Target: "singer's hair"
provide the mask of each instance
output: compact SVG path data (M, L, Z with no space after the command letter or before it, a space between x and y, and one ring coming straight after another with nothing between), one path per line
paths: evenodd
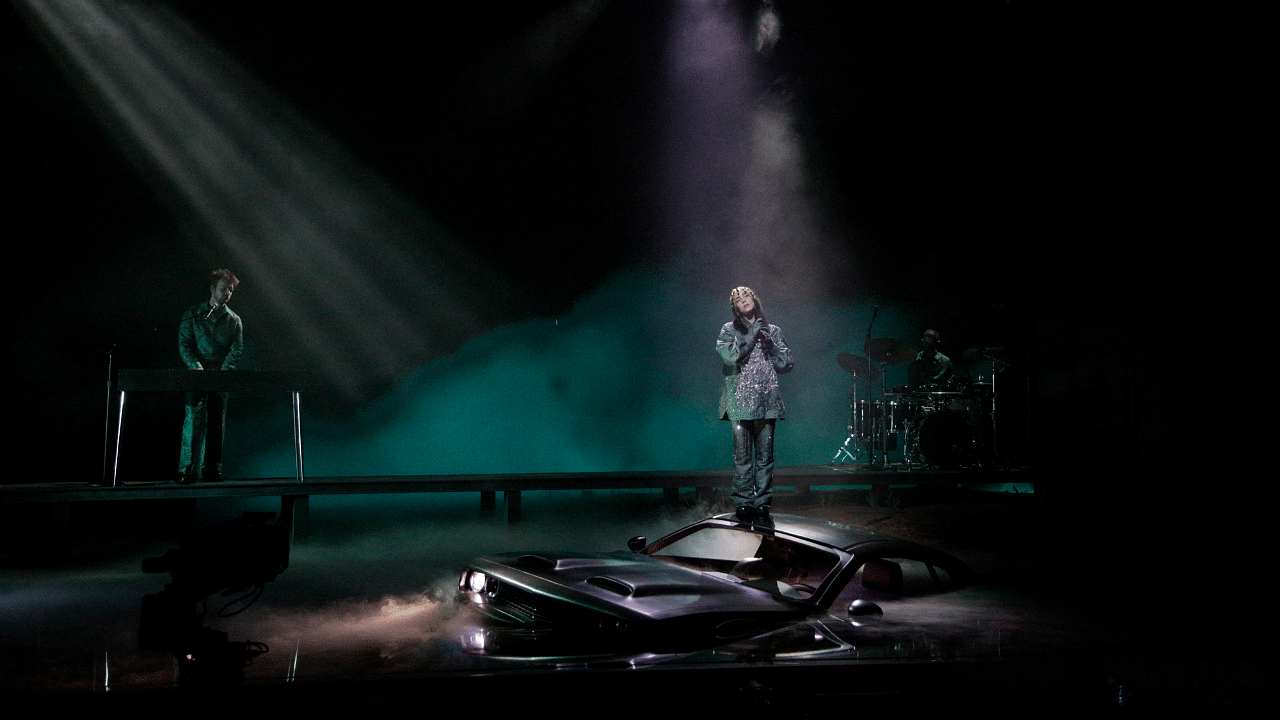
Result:
M211 271L210 276L210 285L214 286L221 280L225 280L228 287L233 290L239 285L239 279L229 270L224 268Z
M741 312L737 309L736 305L731 306L734 316L734 324L740 333L746 333L748 329L749 324ZM763 321L766 327L768 327L768 322L765 317L762 305L758 298L753 298L754 306L754 313L757 318Z

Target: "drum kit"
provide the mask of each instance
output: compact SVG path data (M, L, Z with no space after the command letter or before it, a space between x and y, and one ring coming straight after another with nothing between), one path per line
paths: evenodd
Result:
M917 353L906 342L891 338L877 338L867 341L868 354L875 360L849 353L836 354L837 364L856 379L849 392L851 408L848 437L838 449L830 464L865 461L870 469L892 469L903 465L908 470L931 468L953 469L969 467L987 468L993 465L997 456L995 425L995 375L1008 365L993 356L1000 348L969 348L962 357L971 361L991 361L989 375L979 375L976 380L954 380L938 385L887 387L886 367L907 365L915 359ZM870 395L871 380L880 380L878 398L866 399L859 396L859 384L866 384L865 395ZM890 454L901 450L901 463L890 462Z

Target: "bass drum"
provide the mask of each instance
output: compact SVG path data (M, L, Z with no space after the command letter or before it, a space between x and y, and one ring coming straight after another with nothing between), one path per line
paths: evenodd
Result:
M956 467L973 461L973 432L965 412L946 410L927 413L919 428L918 445L921 454L926 462L944 468Z

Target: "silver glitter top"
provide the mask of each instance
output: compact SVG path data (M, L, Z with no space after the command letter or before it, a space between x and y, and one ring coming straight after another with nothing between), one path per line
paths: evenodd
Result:
M772 325L748 342L749 335L739 333L732 322L723 325L717 344L717 350L722 357L725 382L720 403L720 418L732 421L747 419L785 419L785 409L778 380L778 374L789 372L793 368L790 352L779 328ZM768 333L769 343L762 335Z

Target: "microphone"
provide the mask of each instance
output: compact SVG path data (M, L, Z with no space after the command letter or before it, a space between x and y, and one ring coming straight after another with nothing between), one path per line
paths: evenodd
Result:
M217 311L217 310L225 305L225 303L219 303L211 308L205 319L206 321L210 319L213 313Z
M768 325L766 323L757 334L764 344L771 347L773 344Z

